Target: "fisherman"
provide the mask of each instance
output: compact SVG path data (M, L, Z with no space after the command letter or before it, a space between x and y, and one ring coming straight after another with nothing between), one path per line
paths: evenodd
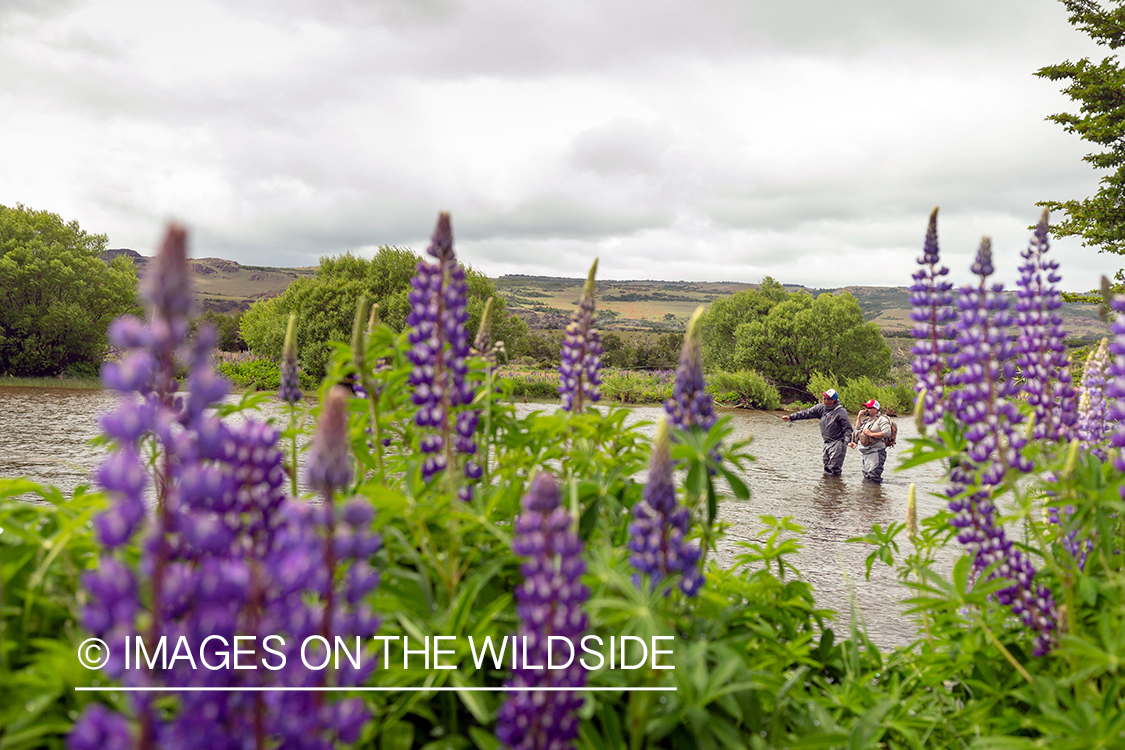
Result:
M839 404L839 395L835 389L830 389L822 393L822 403L807 409L781 417L786 422L805 419L816 418L820 419L820 430L824 441L823 460L825 474L840 477L846 452L846 444L852 433L852 426L847 409Z
M892 435L892 425L889 418L880 412L880 403L873 399L863 404L864 407L857 416L855 428L849 447L855 448L858 443L861 457L863 480L881 484L883 470L886 459L886 439Z

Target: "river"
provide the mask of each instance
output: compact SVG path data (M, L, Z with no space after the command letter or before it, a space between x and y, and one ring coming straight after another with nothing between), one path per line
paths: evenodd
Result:
M848 538L865 535L875 523L885 526L905 519L909 484L916 483L919 518L931 514L944 504L931 494L939 491L939 472L933 463L896 473L893 468L904 448L891 449L882 486L862 481L858 451L848 451L843 478L825 477L821 464L822 443L815 420L785 423L778 414L746 410L723 410L722 414L731 418L737 438L753 437L750 449L755 458L741 474L752 492L750 501L726 500L720 504L720 518L730 524L715 559L728 566L742 550L737 543L751 539L763 528L759 515L788 516L805 528L802 553L793 561L816 590L818 604L839 612L838 630L846 630L853 599L875 642L885 647L905 643L913 633L912 623L901 615L900 599L906 594L889 568L877 563L868 582L864 578L864 561L871 548L866 545L845 543ZM111 391L13 387L0 387L0 477L25 476L37 482L53 484L68 493L89 479L105 449L89 444L99 433L97 416L112 409L118 397ZM663 412L660 406L630 408L628 422L655 421ZM911 419L898 418L900 447L917 434ZM278 401L270 401L262 410L283 425L286 416ZM517 404L519 415L552 407L542 404ZM899 542L904 552L909 546L903 536ZM654 425L643 428L653 435Z

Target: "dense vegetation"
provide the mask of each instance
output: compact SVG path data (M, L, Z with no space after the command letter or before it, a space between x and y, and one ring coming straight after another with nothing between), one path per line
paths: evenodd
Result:
M276 359L280 356L289 314L297 312L299 322L300 360L303 368L317 379L325 374L330 356L330 342L348 339L358 298L365 296L379 307L379 317L395 331L403 330L409 310L410 283L420 258L409 250L383 246L370 261L347 254L322 258L314 279L295 279L280 296L255 303L241 318L241 336L256 354ZM472 326L478 326L486 299L495 296L495 286L486 276L470 268L466 271L469 290L468 312ZM527 328L522 322L506 313L503 299L497 299L494 326L496 338L514 349L519 349Z
M21 480L0 479L0 634L0 741L6 749L61 747L68 732L72 750L243 745L458 748L547 747L548 739L582 748L1076 748L1125 746L1125 688L1118 673L1125 650L1125 505L1113 434L1125 409L1107 382L1125 374L1103 346L1085 367L1082 404L1057 361L1062 333L1023 335L1007 357L1049 354L1053 363L1041 383L990 380L988 389L966 387L1005 370L1004 360L978 360L981 336L1016 341L981 278L981 324L957 323L948 358L920 359L923 387L941 377L948 390L924 394L918 420L928 432L907 451L906 464L933 463L950 477L951 509L871 531L869 564L895 565L917 633L909 646L885 653L870 642L857 621L838 627L799 572L800 527L773 517L727 569L710 560L724 527L715 521L719 501L748 497L739 471L747 457L703 394L697 334L690 328L667 419L654 442L626 425L623 410L561 409L520 418L486 386L496 377L487 358L466 355L461 332L453 323L439 349L420 351L359 304L351 344L335 344L316 407L281 383L293 406L288 428L277 432L254 421L259 394L207 411L224 393L203 347L192 347L188 398L170 399L171 340L161 344L134 320L113 329L127 362L158 362L166 377L136 378L134 367L108 367L106 383L125 393L148 393L147 408L130 398L103 421L111 452L95 476L105 495L81 488L70 498ZM209 633L229 620L252 634L262 622L290 636L300 628L421 640L450 635L449 671L423 668L420 656L403 669L400 641L362 650L369 668L302 671L295 657L279 671L191 671L186 667L86 670L74 655L91 634L117 648L124 633ZM552 633L671 638L670 670L597 668L539 672L474 660L466 639ZM266 686L381 686L385 692L327 694L167 693L154 702L73 690L97 685ZM432 424L433 389L424 378L472 391ZM289 499L293 461L313 431L306 459L309 494ZM936 308L951 304L936 272L920 281L919 294ZM567 340L566 360L591 365L588 330ZM506 686L552 687L566 684L604 690L574 694L504 692ZM418 299L410 314L412 329L430 321L428 299ZM157 511L135 513L146 482L154 488ZM968 546L947 577L937 561L962 544ZM451 322L467 301L451 280ZM1023 400L1033 392L1061 393L1058 404ZM1117 324L1113 354L1125 353L1125 323ZM1027 312L1049 308L1052 298L1028 296ZM181 307L157 299L155 323ZM1076 419L1032 417L1041 406ZM40 495L42 505L13 500L26 492ZM406 687L453 688L452 692L399 691ZM430 458L443 454L453 459L437 470ZM333 384L355 381L357 397Z
M876 381L886 380L890 374L891 352L875 323L866 323L857 301L846 292L838 296L826 293L814 297L806 292L787 292L781 284L767 276L758 288L741 292L712 302L703 323L704 362L709 369L731 371L755 371L779 387L793 391L804 391L812 372L830 373L844 382L863 377Z
M121 314L139 311L136 295L136 275L130 260L118 256L108 266L100 258L107 241L105 235L85 233L76 221L65 222L59 215L18 205L13 208L0 205L0 374L23 376L47 376L52 375L95 376L108 348L106 333L109 323Z

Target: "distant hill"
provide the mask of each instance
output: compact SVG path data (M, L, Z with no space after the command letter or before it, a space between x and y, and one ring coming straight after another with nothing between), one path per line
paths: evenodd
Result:
M676 282L652 280L609 280L597 282L599 326L605 330L632 331L682 331L696 306L759 285L739 282ZM190 264L196 297L202 308L223 312L248 309L253 302L281 294L295 278L313 278L316 267L290 268L241 265L237 262L215 258L191 259ZM532 329L565 329L582 290L585 279L523 275L505 275L494 280L509 309L525 320ZM791 291L803 289L811 294L849 292L857 299L866 320L873 321L889 336L905 336L912 329L910 295L906 287L851 286L837 289L810 288L794 284L784 284ZM1097 318L1097 306L1066 302L1062 309L1064 324L1072 338L1095 340L1109 334L1109 326ZM120 254L132 258L140 276L149 259L130 249L109 249L102 256L107 263Z
M311 278L315 273L316 267L290 268L255 266L245 266L233 261L216 258L197 258L189 261L195 295L202 309L220 312L230 312L247 309L254 301L270 298L283 292L294 279L301 278ZM132 259L140 277L150 259L130 249L108 249L101 256L108 263L118 256L123 255Z
M600 327L611 330L658 330L681 331L697 305L750 288L757 288L757 284L733 282L607 281L598 281L598 306ZM494 280L511 310L526 320L531 328L563 329L582 291L585 279L519 275L506 275ZM851 286L833 289L810 288L794 284L784 284L789 291L804 290L812 294L849 292L857 299L866 320L875 322L885 334L906 336L912 328L910 294L906 287ZM1062 309L1065 327L1072 338L1096 339L1109 334L1109 326L1098 318L1096 305L1065 303Z

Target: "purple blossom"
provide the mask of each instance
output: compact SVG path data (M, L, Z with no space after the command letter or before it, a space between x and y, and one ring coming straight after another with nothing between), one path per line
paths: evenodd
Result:
M913 347L914 359L913 370L917 378L916 391L925 393L922 408L922 422L926 425L941 421L945 408L945 386L942 376L947 360L957 352L953 323L957 316L953 304L952 283L943 279L950 272L946 266L939 267L939 249L937 233L937 207L930 216L922 257L917 261L921 268L913 274L914 284L910 287L913 310L910 317L918 324L913 330L913 336L919 340Z
M1005 579L1012 584L996 592L996 601L1010 609L1035 635L1035 652L1041 656L1053 648L1056 610L1050 589L1034 584L1035 570L1026 556L1007 538L992 497L993 488L1004 480L1010 467L1023 472L1032 468L1021 452L1025 440L1016 428L1022 417L1013 400L1017 392L1013 359L1017 351L1010 330L1012 321L1001 284L987 285L993 270L990 241L983 239L971 270L978 278L977 285L961 287L957 304L961 314L953 328L957 336L955 347L942 344L948 334L937 329L954 316L943 312L944 282L939 285L934 281L946 271L934 272L937 261L936 215L932 215L923 260L928 269L916 274L916 308L928 303L930 340L916 347L915 371L919 376L919 387L927 390L926 414L932 423L944 410L951 410L964 426L969 456L952 464L947 492L959 541L969 547L977 575L994 565L989 577ZM939 375L943 356L954 369L942 384ZM931 403L928 398L932 384L943 397ZM946 384L960 387L951 394L943 392Z
M517 610L520 619L519 642L526 645L527 657L523 665L514 670L508 685L512 687L580 687L585 685L585 671L576 658L566 669L530 669L525 665L547 665L548 637L556 636L568 639L577 648L587 628L587 617L580 608L590 594L580 579L586 568L582 558L583 543L571 528L571 517L560 504L557 484L549 474L542 473L536 476L522 502L523 513L517 517L513 551L525 559L521 571L525 582L516 590ZM496 734L503 744L516 750L569 750L578 734L579 720L576 714L584 702L578 693L566 691L546 692L515 692L499 709Z
M1081 441L1082 447L1104 461L1106 457L1106 453L1103 442L1109 429L1109 411L1106 395L1106 377L1108 346L1108 340L1103 338L1096 349L1090 353L1085 364L1079 407L1078 421L1076 426L1077 436Z
M601 355L603 351L600 334L595 327L597 320L595 305L597 259L591 266L578 306L566 330L561 351L561 362L558 370L560 382L558 392L561 397L563 409L567 411L582 412L585 402L594 403L600 400L601 368Z
M468 319L465 269L455 259L449 214L441 213L428 252L436 262L419 261L409 297L411 311L407 319L411 348L407 354L414 366L408 380L413 387L412 399L416 407L415 424L424 430L420 445L425 458L421 469L423 480L427 481L454 463L457 455L475 456L477 448L474 437L480 412L460 409L471 404L475 396L475 388L466 379L471 345L464 325ZM472 481L480 477L481 469L470 457L464 464L464 475ZM471 500L471 487L463 486L457 490L462 500Z
M1125 448L1125 314L1125 296L1117 295L1109 302L1112 309L1118 314L1110 327L1114 337L1109 346L1110 356L1107 369L1105 390L1107 398L1111 400L1109 406L1110 417L1117 425L1110 438L1113 448ZM1125 452L1118 451L1113 462L1118 471L1125 472ZM1125 487L1121 488L1121 495L1125 499Z
M1063 304L1060 293L1055 285L1062 278L1057 274L1058 262L1044 258L1049 249L1047 211L1044 210L1027 249L1022 252L1017 295L1019 366L1022 373L1027 402L1033 407L1036 420L1033 437L1060 442L1068 440L1076 422L1078 396L1071 379L1065 343L1066 334L1059 309Z
M662 419L653 446L648 479L643 495L643 500L634 505L628 547L633 553L629 560L638 573L650 576L654 586L672 575L681 574L680 588L688 596L694 596L704 581L698 568L701 552L698 542L688 542L686 538L691 520L690 510L676 501L667 421Z
M958 300L960 316L956 324L958 352L950 361L955 368L947 377L947 383L961 386L952 399L951 407L966 430L969 457L982 470L981 483L987 487L1000 484L1009 466L1026 472L1033 467L1020 451L1025 442L1022 435L1013 428L1023 420L1013 398L1018 394L1013 360L1016 350L1011 331L1011 318L1001 284L988 286L987 279L993 272L990 241L986 237L982 242L972 268L979 280L977 286L962 286Z
M707 432L718 420L713 410L713 401L711 395L706 392L703 371L701 340L701 322L705 307L699 306L688 323L675 380L672 398L665 403L665 410L672 424L678 428L688 430L695 426Z
M1079 530L1075 529L1062 536L1060 540L1063 546L1076 563L1079 570L1083 570L1089 553L1093 548L1093 541L1086 536L1079 542ZM1048 507L1048 519L1049 523L1062 529L1064 525L1074 515L1075 509L1073 505L1067 505L1063 510L1065 514L1065 520L1061 516L1059 507Z
M106 551L97 567L83 575L83 585L91 594L81 616L83 627L109 644L113 656L103 671L128 686L223 687L316 684L324 678L303 668L297 653L289 653L285 670L196 670L185 659L152 668L123 670L124 638L142 635L151 648L163 636L173 645L182 636L196 646L209 636L250 636L285 635L291 645L310 633L310 623L333 623L329 614L364 638L379 624L360 601L379 580L363 562L355 576L341 566L339 584L324 563L326 549L335 549L335 536L325 528L324 514L287 499L277 429L251 419L231 426L209 412L228 389L212 368L213 331L202 329L194 343L186 339L190 291L186 284L186 237L174 227L148 270L149 320L124 319L110 329L128 367L105 367L104 382L126 394L116 412L102 418L103 429L117 443L95 475L114 503L93 522ZM304 693L184 692L174 712L161 712L141 693L132 706L139 723L136 747L242 748L245 741L295 748L322 748L354 736L359 715L356 705L324 704L317 695ZM128 730L124 719L91 705L76 722L68 743L77 750L92 746L118 747ZM366 531L351 529L342 561L372 554L379 542ZM114 553L147 525L147 533L140 542L141 558L134 570ZM178 395L172 368L177 357L189 365L188 393ZM155 478L156 511L145 524L143 492ZM337 585L347 590L340 607L327 606ZM149 477L140 444L157 453ZM333 461L321 457L321 475L336 477ZM337 679L346 686L353 677L341 672ZM363 512L351 511L348 518L362 522Z

